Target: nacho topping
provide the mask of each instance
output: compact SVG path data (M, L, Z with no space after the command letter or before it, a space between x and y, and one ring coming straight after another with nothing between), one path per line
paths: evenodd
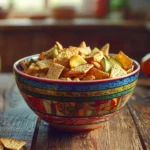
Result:
M51 48L44 52L42 52L36 60L32 59L28 61L24 60L19 63L22 67L24 72L30 75L39 77L44 78L55 79L59 80L72 81L93 80L96 80L110 78L120 77L132 72L134 68L133 60L121 51L116 55L110 55L109 52L110 45L108 44L104 45L101 49L96 47L92 49L83 41L79 46L80 47L72 46L67 47L69 48L65 48L58 42Z

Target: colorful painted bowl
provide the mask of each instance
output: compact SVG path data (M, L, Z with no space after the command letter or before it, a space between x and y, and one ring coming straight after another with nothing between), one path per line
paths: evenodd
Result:
M79 132L92 130L101 127L103 122L104 122L115 116L119 111L127 102L132 94L134 90L138 76L140 68L139 64L135 60L134 62L135 68L133 72L127 75L118 78L98 80L92 81L83 81L79 82L75 81L69 81L53 80L41 78L36 77L28 75L22 72L22 68L18 63L23 60L29 60L31 57L36 59L38 55L34 55L21 59L14 63L14 71L16 82L21 94L28 105L39 117L47 122L52 126L60 130L75 132Z

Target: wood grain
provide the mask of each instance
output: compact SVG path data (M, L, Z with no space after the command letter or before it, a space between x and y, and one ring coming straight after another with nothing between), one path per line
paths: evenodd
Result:
M133 97L132 95L131 99L129 103L129 107L134 120L137 127L137 129L139 133L140 138L144 148L148 150L150 150L150 83L146 82L145 84L145 88L144 86L141 87L137 87L135 91ZM144 81L143 84L144 85Z
M140 140L132 119L128 110L126 106L120 113L120 114L110 121L104 124L103 128L98 129L90 132L80 133L69 133L61 132L49 127L48 124L42 121L39 127L39 129L38 138L35 146L34 147L35 150L37 149L50 150L78 150L76 149L85 150L136 150L141 150L143 149L141 145Z
M149 150L150 148L150 100L150 84L149 79L145 79L139 80L136 89L128 104L123 108L119 114L109 121L104 124L102 128L90 132L78 133L68 133L59 131L52 128L46 123L43 121L37 120L37 116L32 112L23 100L14 82L14 78L12 74L0 74L0 104L4 101L5 106L3 107L1 104L0 118L0 137L10 137L27 141L27 145L28 149L32 144L31 150L94 150Z

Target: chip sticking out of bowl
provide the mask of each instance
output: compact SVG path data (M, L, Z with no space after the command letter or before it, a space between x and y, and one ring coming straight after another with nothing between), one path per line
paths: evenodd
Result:
M132 68L133 62L130 58L121 51L115 56L115 60L116 59L122 64L123 68L123 69L127 70L131 68Z
M67 81L72 80L70 81L75 81L74 78L78 78L81 80L79 81L86 80L98 80L110 78L120 77L133 72L134 71L134 67L133 60L121 51L117 54L110 54L109 52L110 44L106 44L101 48L100 49L96 47L92 49L83 41L80 45L79 47L74 46L70 46L66 48L65 48L58 42L56 42L54 46L47 51L41 53L36 59L24 60L23 59L20 63L22 69L23 67L23 72L24 72L30 75L43 78L63 80L65 79ZM93 70L91 69L94 68ZM91 72L89 71L92 70Z
M85 41L82 41L79 47L83 48L87 47Z

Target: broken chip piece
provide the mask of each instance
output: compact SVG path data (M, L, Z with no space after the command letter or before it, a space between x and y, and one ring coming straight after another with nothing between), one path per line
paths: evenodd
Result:
M26 143L26 141L18 140L10 138L0 138L0 140L4 147L8 149L16 150L20 150Z

